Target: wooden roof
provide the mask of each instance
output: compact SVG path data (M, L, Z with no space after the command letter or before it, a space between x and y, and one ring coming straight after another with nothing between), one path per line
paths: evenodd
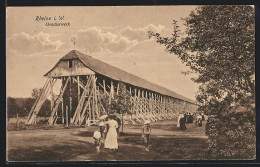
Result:
M146 89L168 96L183 100L190 103L197 104L192 100L174 92L170 90L150 82L146 80L134 75L115 67L101 61L90 56L81 53L75 50L73 50L61 58L57 64L48 72L43 76L48 76L48 75L55 67L60 61L65 60L78 59L82 61L86 67L90 69L99 74L103 75L112 79L115 80L121 81L132 85L138 87Z

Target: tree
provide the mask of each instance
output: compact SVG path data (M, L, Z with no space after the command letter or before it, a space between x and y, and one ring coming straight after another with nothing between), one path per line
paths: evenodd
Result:
M126 85L122 82L117 83L119 84L118 94L116 93L115 93L113 98L112 98L110 103L109 101L109 95L105 94L104 93L101 97L101 102L103 106L103 107L107 109L109 114L110 114L111 110L115 110L118 114L121 114L122 126L122 132L123 130L123 126L124 126L123 122L124 122L123 118L124 114L129 113L130 113L131 106L130 97L131 97L129 92L126 89Z
M19 110L19 109L14 98L8 97L7 100L7 112L8 110L7 114L8 120L13 117L15 117Z
M186 73L194 72L199 76L193 79L193 81L200 84L196 99L201 104L199 109L209 114L217 115L217 117L208 120L206 127L206 132L209 137L208 157L216 159L228 159L255 158L255 91L255 51L254 8L251 6L200 6L194 11L192 11L188 17L183 19L186 27L186 33L181 38L179 27L177 21L173 21L173 33L171 37L161 37L160 33L148 32L150 38L155 37L157 42L166 46L166 51L177 56L192 70ZM244 106L250 111L241 113L230 112L237 110L233 105Z
M126 86L124 83L120 82L117 84L119 84L118 95L116 93L112 104L112 105L115 110L120 114L121 114L122 126L121 125L122 129L122 133L123 132L124 120L123 118L124 114L129 113L130 113L131 106L130 97L131 97L129 92L127 91Z
M252 6L202 6L191 12L189 16L183 20L187 28L185 35L180 39L180 31L176 21L173 21L173 33L171 37L161 37L160 33L149 32L149 37L156 37L157 42L166 46L166 51L177 55L182 61L184 63L191 68L192 72L198 74L198 78L193 78L194 82L201 84L196 99L204 108L214 101L220 102L229 98L229 104L235 103L244 106L251 107L255 100L255 85L254 81L255 71L255 61L254 57L255 53L254 44L255 46L254 27L254 10Z
M46 99L42 105L39 111L38 116L40 116L45 117L45 118L50 116L51 114L51 109L50 102L51 104L50 100ZM35 98L34 103L35 101L40 95L42 91L42 88L34 88L32 91L31 95L33 99L34 97L34 100ZM28 109L30 110L32 106Z
M42 88L37 89L39 88L34 88L32 91L31 96L36 99L39 97L42 91Z

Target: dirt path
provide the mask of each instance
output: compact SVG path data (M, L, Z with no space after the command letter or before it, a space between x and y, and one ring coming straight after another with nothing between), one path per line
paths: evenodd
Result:
M40 129L17 131L9 131L7 135L8 157L10 161L70 161L109 160L167 160L190 159L204 159L205 155L207 136L205 136L205 121L203 127L194 127L194 124L187 124L187 131L181 131L177 128L174 120L167 121L160 121L151 123L152 130L151 135L150 153L144 150L143 142L141 136L141 125L124 125L124 133L119 138L119 149L115 152L111 152L102 148L100 153L96 155L92 136L94 130L98 128L94 126L84 128L56 129L55 128L47 130Z

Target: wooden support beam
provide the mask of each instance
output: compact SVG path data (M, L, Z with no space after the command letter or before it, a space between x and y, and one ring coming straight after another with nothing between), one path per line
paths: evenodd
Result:
M62 123L63 125L65 121L64 118L64 105L63 96L62 98L62 102L61 100L62 106L61 105L62 111ZM62 90L64 86L63 81L63 77L61 77L61 88L60 92L61 94L61 90Z
M49 125L53 125L55 118L54 117L58 109L59 103L60 103L64 93L69 81L71 80L69 76L64 86L60 95L59 96L54 108L48 121Z
M98 101L97 94L98 90L96 85L97 79L95 76L93 79L94 88L93 92L94 91L95 105L95 111L98 118L100 117L100 115L98 105Z
M78 119L77 121L75 120L78 115L80 115L82 108L83 105L87 94L88 94L90 85L92 81L92 76L90 76L90 77L87 81L86 86L85 84L84 90L79 101L73 117L72 119L72 123L74 124L78 122ZM79 117L78 118L79 120Z
M68 113L68 106L66 106L66 125L68 128L69 123L68 120L69 122Z
M69 123L71 123L71 122L70 119L71 121L72 107L72 92L71 87L72 83L71 79L72 81L71 77L69 77L70 79L69 93L69 101L70 105L69 110Z
M91 106L90 105L91 98L88 98L88 99L84 106L83 111L80 117L79 125L83 125L82 124L84 118L85 112L86 114L86 109ZM92 90L89 96L92 96L93 91Z
M95 102L94 93L96 92L93 91L95 89L94 86L95 82L95 78L93 76L92 81L92 92L93 90L92 100L92 120L95 120Z
M80 85L79 76L77 76L77 80L78 92L78 102L80 98Z
M28 117L26 123L27 124L31 124L32 120L33 120L32 116L35 110L36 106L42 97L44 93L45 92L47 87L48 87L50 78L47 78L47 79L43 87L42 91L41 91L39 96L37 98L30 111L28 115Z
M117 83L117 91L116 93L118 96L119 92L119 83Z
M104 78L103 80L103 88L104 94L106 91L106 86Z
M53 107L54 103L53 98L54 100L53 95L53 82L52 84L53 81L51 76L50 83L50 87L51 101L51 113L53 111Z
M111 104L111 101L114 97L114 90L113 81L111 80L110 94L109 99L109 104Z
M62 124L64 124L64 102L62 97Z
M105 94L109 95L109 93L106 91L106 88L104 87L104 80L103 80L103 85L102 85L99 82L97 82L100 87L103 88ZM106 85L105 86L106 86Z

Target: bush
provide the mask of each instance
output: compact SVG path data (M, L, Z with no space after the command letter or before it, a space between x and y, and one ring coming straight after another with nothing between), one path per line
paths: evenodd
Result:
M206 127L206 133L209 137L209 146L207 155L209 159L256 159L256 144L255 117L255 113L251 112L244 112L234 113L234 112L223 115L219 115L214 118L209 118Z

